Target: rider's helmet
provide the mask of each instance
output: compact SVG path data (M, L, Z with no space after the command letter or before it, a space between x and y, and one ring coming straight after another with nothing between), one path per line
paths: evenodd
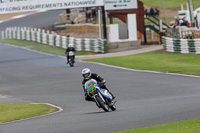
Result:
M91 70L88 68L84 68L82 71L82 75L84 79L89 79L91 76Z
M73 45L71 44L69 44L68 47L73 47Z

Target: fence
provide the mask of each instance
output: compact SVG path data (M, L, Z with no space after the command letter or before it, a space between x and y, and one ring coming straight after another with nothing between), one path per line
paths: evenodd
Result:
M163 46L165 50L169 52L180 53L191 53L200 54L200 39L178 39L166 37L163 37Z
M156 43L160 42L160 35L154 31L149 29L146 29L146 38L148 43L153 43L151 42L155 43L156 41Z
M105 53L105 40L101 39L96 39L80 38L76 38L63 36L57 35L53 32L52 31L51 35L49 31L45 32L45 30L38 29L34 28L29 28L23 27L25 28L17 27L10 27L12 28L8 28L4 31L2 31L2 39L14 39L30 41L46 44L51 46L55 46L65 48L67 48L69 44L74 44L75 49L78 51L87 51L96 52Z
M193 39L200 38L200 29L192 28L183 27L179 27L177 28L171 29L167 29L167 37L175 38L180 39L180 38L187 39Z

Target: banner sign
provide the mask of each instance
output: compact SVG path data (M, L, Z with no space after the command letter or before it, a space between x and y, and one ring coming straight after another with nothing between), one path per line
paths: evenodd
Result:
M138 8L137 1L138 0L105 0L105 10L114 10L129 9L137 9Z
M72 8L87 7L104 6L104 0L0 0L0 14L12 13L17 12L37 11L44 10L48 10L63 9Z

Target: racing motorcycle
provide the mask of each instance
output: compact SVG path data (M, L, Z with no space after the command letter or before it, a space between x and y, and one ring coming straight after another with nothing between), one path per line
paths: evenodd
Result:
M69 63L70 67L73 67L74 65L74 54L76 54L72 51L70 51L69 54Z
M88 96L92 97L97 106L97 107L101 108L106 112L110 111L108 110L111 109L113 111L117 110L115 105L116 101L113 101L112 95L105 89L99 87L99 86L96 80L92 79L90 80L88 80L85 84L85 91L87 92Z

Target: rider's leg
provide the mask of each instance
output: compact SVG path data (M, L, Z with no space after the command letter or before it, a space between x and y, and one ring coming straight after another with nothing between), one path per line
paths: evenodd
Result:
M67 54L67 65L69 62L69 56Z
M106 86L107 85L103 85L102 88L106 89L112 96L114 100L115 98L115 97L112 93Z
M74 64L75 62L75 56L74 54L73 58Z
M91 97L86 94L88 93L85 93L85 100L88 101L93 101L93 97L92 99Z

